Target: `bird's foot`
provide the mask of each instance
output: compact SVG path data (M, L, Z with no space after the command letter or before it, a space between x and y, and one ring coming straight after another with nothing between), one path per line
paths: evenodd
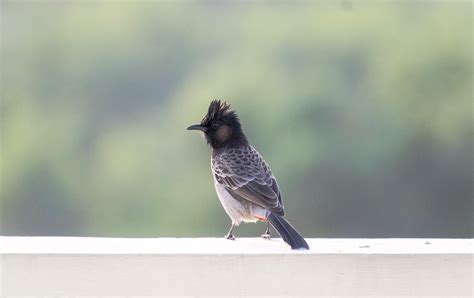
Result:
M269 240L271 239L270 233L265 233L261 235L261 238Z
M232 234L227 234L225 237L226 239L231 240L235 240L236 239L234 235Z

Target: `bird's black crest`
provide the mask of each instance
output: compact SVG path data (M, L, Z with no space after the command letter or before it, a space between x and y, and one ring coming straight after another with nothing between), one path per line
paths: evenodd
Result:
M238 117L235 111L230 109L232 107L227 102L219 100L213 100L210 104L206 115L201 122L202 125L206 126L210 123L225 119L231 119L237 122L239 121Z

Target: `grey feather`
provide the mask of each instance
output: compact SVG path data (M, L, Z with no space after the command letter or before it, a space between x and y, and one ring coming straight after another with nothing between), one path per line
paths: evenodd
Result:
M252 146L247 146L243 148L228 148L216 153L212 160L212 170L217 183L222 184L232 197L239 201L246 201L264 208L279 215L284 216L284 209L279 188L275 178L272 173L268 165L258 152Z

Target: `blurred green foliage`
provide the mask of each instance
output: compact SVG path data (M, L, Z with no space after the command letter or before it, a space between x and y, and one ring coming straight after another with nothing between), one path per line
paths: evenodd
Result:
M201 120L211 99L227 99L239 113L250 140L269 162L282 188L288 218L307 237L473 237L472 228L472 5L471 1L293 2L288 3L211 1L195 2L126 1L84 2L2 2L1 49L1 235L184 236L223 236L230 223L214 193L209 161L209 149L200 135L186 131L186 126ZM259 235L265 225L242 225L236 235Z

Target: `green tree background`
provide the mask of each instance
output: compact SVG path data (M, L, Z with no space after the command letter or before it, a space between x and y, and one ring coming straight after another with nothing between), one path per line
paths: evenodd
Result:
M468 1L368 1L240 2L214 1L192 2L142 1L68 2L27 2L1 1L1 235L71 235L140 237L161 236L223 236L230 223L215 195L210 170L209 149L201 137L184 129L202 118L211 99L227 99L238 112L251 141L268 161L281 185L288 217L306 237L472 237L472 88L473 84L472 3ZM264 225L242 225L236 235L258 236Z

